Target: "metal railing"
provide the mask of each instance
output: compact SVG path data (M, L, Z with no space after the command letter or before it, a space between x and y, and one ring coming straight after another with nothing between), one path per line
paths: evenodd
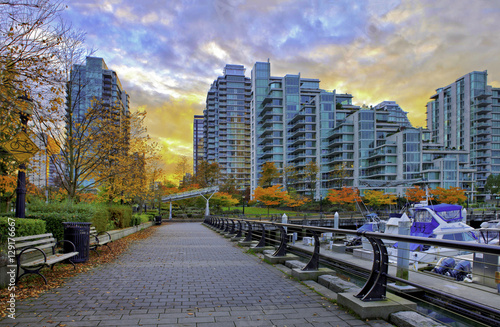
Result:
M424 292L431 294L443 304L447 310L456 311L476 321L489 325L496 325L500 319L500 294L496 293L494 289L479 288L476 284L466 284L473 290L491 298L496 304L478 299L471 298L469 294L457 294L433 287L424 281L429 278L442 278L448 282L453 281L451 277L447 277L426 271L412 271L413 276L420 277L405 279L388 273L390 264L385 242L399 242L402 248L406 244L419 244L431 247L437 247L472 252L476 254L500 256L500 246L448 240L439 240L431 238L399 235L315 226L292 224L284 224L279 222L266 220L253 220L238 218L227 218L215 216L208 216L203 223L228 234L234 234L233 238L240 238L245 234L245 242L256 241L256 247L263 247L271 243L276 249L272 256L283 256L296 247L288 244L290 234L294 231L303 235L311 235L314 240L314 251L306 251L310 257L303 270L317 270L320 264L328 265L337 259L320 254L321 244L320 237L321 233L330 233L334 235L348 235L366 238L371 245L372 251L372 269L358 267L354 269L369 271L369 275L364 285L356 296L363 301L378 301L386 299L387 285L389 280L414 287ZM467 285L462 282L455 282L461 285ZM346 263L339 259L343 266ZM279 232L279 240L276 238Z

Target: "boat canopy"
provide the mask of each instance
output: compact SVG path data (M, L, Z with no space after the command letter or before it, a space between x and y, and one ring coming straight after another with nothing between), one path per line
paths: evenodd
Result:
M462 206L458 205L446 204L437 204L439 205L434 205L415 208L415 211L423 211L427 209L433 211L437 214L443 219L448 222L458 221L462 221Z
M424 208L428 208L436 212L451 211L462 210L462 206L458 205L446 204L443 203L443 204L432 205L423 207L417 207L416 210L420 210Z

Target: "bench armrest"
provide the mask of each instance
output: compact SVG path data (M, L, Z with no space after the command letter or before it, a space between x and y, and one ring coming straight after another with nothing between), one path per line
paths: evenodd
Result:
M90 238L94 238L95 239L95 243L98 244L99 242L98 235L96 234L90 234Z
M108 236L111 242L112 239L111 236L107 231L102 231L104 232L99 233L98 237L100 235L104 235L104 234L108 235Z
M67 242L72 245L73 249L72 253L73 252L76 252L76 248L74 244L71 241L67 240L62 240L57 242L56 242L54 246L52 247L52 251L54 255L56 254L55 249L59 243Z
M35 246L30 246L25 248L16 256L18 268L19 267L21 266L21 258L25 251L34 249L42 253L42 254L44 258L44 263L48 262L47 261L47 258L46 253L42 250Z

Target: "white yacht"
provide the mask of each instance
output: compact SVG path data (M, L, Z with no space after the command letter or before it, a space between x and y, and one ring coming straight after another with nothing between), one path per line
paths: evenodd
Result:
M466 211L459 205L444 204L432 205L419 204L412 208L410 212L410 217L412 221L410 232L410 236L415 236L446 240L451 240L477 243L478 240L474 233L474 229L465 223L466 219ZM410 263L429 263L436 262L443 257L454 257L468 253L457 249L446 248L410 243ZM395 260L397 256L397 250L398 242L387 248L390 261ZM397 228L386 228L386 233L397 234ZM395 218L390 225L397 225L397 219Z

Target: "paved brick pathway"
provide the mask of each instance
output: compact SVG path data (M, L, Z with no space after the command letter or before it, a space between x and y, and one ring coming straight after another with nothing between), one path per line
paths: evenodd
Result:
M253 256L245 253L233 243L198 223L175 223L161 226L150 238L135 243L114 262L74 277L62 287L51 291L34 300L28 300L17 304L17 317L16 321L6 318L0 322L0 326L195 326L302 326L378 326L379 322L364 322L343 311L299 283L289 279L276 269Z

